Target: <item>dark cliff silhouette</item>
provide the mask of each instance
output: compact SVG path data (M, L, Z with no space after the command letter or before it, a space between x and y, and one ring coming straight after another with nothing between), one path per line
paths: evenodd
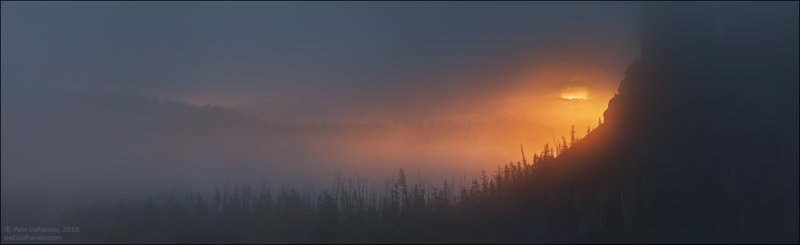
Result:
M646 5L642 14L642 45L641 58L630 66L616 96L610 101L603 126L556 161L579 162L604 172L611 171L620 182L626 214L634 223L622 226L632 234L620 234L619 237L651 241L740 242L798 242L798 7L796 3L717 3L703 4L663 3Z

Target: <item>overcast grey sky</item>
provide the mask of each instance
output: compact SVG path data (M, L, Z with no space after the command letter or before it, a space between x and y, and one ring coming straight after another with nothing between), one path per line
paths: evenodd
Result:
M346 114L375 109L419 116L429 113L441 113L466 98L477 101L503 93L503 76L512 70L535 69L531 64L551 59L550 55L572 53L590 62L618 67L620 74L636 54L636 3L470 2L123 2L45 3L3 2L2 7L2 81L4 89L19 84L76 87L98 87L151 94L196 103L210 103L233 108L266 118L320 119L329 114Z

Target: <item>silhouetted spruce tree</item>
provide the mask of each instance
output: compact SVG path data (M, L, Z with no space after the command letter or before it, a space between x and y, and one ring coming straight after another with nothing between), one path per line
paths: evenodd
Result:
M408 203L408 199L409 197L408 192L408 188L406 175L402 167L399 171L398 176L398 180L396 184L398 196L397 197L398 209L401 214L404 212Z
M203 197L200 193L196 193L196 197L194 199L192 210L193 214L199 216L204 216L208 214L208 208L209 208L207 203Z
M213 196L212 206L212 210L214 214L217 214L221 212L222 202L222 198L221 194L219 190L215 188L214 197Z
M570 146L573 146L575 144L576 140L575 125L571 125L570 136Z
M550 149L549 143L546 143L543 148L543 151L542 158L546 161L553 157L553 153L551 147Z
M485 170L482 170L481 173L481 177L480 175L481 181L481 187L483 192L488 192L489 183L488 178L486 175Z

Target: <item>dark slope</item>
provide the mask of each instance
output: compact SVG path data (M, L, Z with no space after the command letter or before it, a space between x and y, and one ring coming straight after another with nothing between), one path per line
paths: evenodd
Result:
M618 214L604 220L611 231L607 238L612 240L698 242L798 242L798 3L737 3L733 4L649 4L643 13L642 58L629 67L625 80L621 82L618 95L611 100L602 126L556 159L552 165L572 180L569 191L577 196L589 179L614 180L609 188L619 195Z

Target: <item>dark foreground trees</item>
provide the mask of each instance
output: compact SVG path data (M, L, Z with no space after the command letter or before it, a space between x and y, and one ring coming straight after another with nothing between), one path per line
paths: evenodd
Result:
M610 230L620 229L625 222L623 202L626 197L604 183L577 186L575 182L555 179L558 169L550 166L557 158L553 149L547 144L541 153L533 154L531 161L513 162L498 167L494 174L484 174L473 180L443 180L441 184L415 183L408 181L405 171L400 169L396 180L389 181L382 187L371 187L362 179L337 175L332 185L317 190L286 188L275 190L262 186L240 185L226 186L209 194L169 191L134 200L121 201L114 207L95 207L78 209L63 222L73 224L81 224L83 232L66 237L71 242L177 242L181 243L224 242L530 242L595 240ZM565 141L553 147L564 155L570 150Z
M696 178L688 176L680 180L669 177L659 177L662 173L648 173L648 164L623 149L622 159L616 154L598 154L598 152L621 152L598 144L614 133L607 125L602 125L583 139L576 139L574 143L558 142L553 146L545 145L541 151L522 161L499 166L490 174L483 173L472 180L444 180L438 184L409 181L404 170L400 169L396 178L378 187L368 185L363 179L337 175L333 183L316 190L288 188L272 189L265 186L235 185L213 190L210 194L169 191L131 200L121 201L113 206L95 206L82 208L70 214L62 223L80 225L82 231L65 237L66 242L95 242L122 243L135 242L184 243L285 243L308 242L339 243L390 242L412 243L419 242L487 242L503 243L536 242L710 242L767 241L774 238L764 236L761 232L737 228L751 226L752 213L728 212L720 216L730 206L720 206L700 213L693 211L708 206L707 200L720 193L700 182L686 182ZM685 198L701 192L707 197Z

